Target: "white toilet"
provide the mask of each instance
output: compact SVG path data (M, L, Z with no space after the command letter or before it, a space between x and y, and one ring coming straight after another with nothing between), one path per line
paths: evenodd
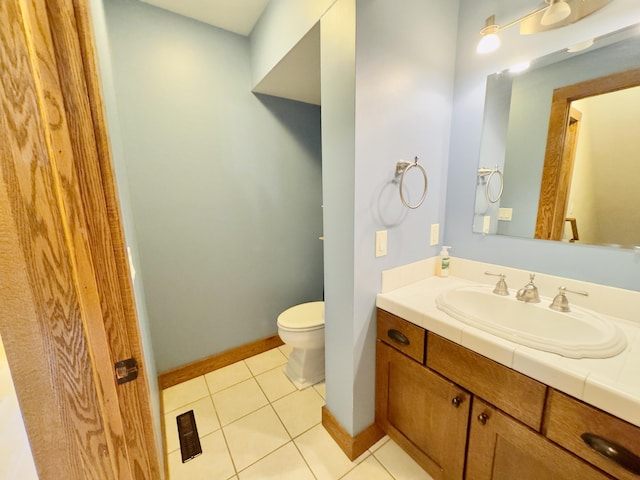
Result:
M282 341L293 348L288 361L284 371L299 390L322 381L325 374L324 351L324 301L317 301L296 305L282 312L277 318L278 333Z

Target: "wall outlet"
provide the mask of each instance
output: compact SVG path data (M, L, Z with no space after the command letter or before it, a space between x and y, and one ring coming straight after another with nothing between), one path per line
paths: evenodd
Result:
M503 221L511 221L512 219L512 213L513 209L511 208L499 208L499 213L498 220Z
M383 231L376 231L375 238L375 257L381 257L387 255L387 231L385 230Z
M430 246L438 245L439 241L439 224L431 224L430 235Z

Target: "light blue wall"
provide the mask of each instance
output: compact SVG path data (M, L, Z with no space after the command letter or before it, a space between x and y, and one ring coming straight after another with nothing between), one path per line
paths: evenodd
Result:
M322 242L320 112L317 106L252 94L249 39L131 0L106 0L105 7L118 112L129 187L157 369L161 372L276 333L276 316L290 305L323 298Z
M476 177L481 136L486 76L527 59L539 57L570 45L640 21L640 4L635 0L616 0L600 11L573 25L532 36L520 36L517 27L502 31L503 46L497 52L483 56L476 54L475 48L486 17L495 12L498 23L504 23L526 13L532 2L525 0L461 0L458 24L458 47L456 59L456 74L451 143L448 179L445 242L454 246L453 255L461 257L635 290L640 290L640 257L629 250L620 250L547 241L476 234L472 234Z
M456 1L404 0L399 2L339 0L321 20L322 58L323 146L326 250L325 255L326 305L327 407L353 436L374 422L375 350L375 296L380 290L380 274L384 270L435 255L438 247L429 247L429 224L443 222L455 49ZM395 163L401 159L411 160L417 155L429 174L429 190L424 206L409 212L401 206L395 175ZM375 234L378 230L388 230L388 255L378 258L374 256ZM413 202L419 197L422 179L413 175L408 181Z

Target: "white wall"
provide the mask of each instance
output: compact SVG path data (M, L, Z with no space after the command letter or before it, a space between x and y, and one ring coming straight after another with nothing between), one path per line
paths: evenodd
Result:
M451 144L449 164L445 242L454 246L456 255L466 258L636 290L640 289L640 258L631 251L547 241L475 234L471 231L474 209L476 176L481 136L486 76L531 57L536 58L564 47L640 21L640 4L635 0L616 0L600 11L573 25L560 29L531 36L520 36L516 27L504 31L502 48L490 55L480 56L475 51L480 29L488 15L495 13L498 24L514 19L531 8L531 2L526 0L461 0L461 13L458 23L458 47L456 59L456 75ZM526 278L510 280L512 284L526 283Z

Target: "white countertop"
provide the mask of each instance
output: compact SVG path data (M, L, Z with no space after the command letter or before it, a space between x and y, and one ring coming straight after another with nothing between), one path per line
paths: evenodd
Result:
M621 354L605 359L575 359L541 351L514 343L460 322L437 308L435 300L439 293L451 288L481 283L470 279L453 276L445 278L431 276L391 290L385 287L385 280L383 276L383 293L378 294L376 305L381 308L425 329L441 336L506 366L612 414L640 427L640 324L620 317L606 316L619 326L627 337L627 347Z

